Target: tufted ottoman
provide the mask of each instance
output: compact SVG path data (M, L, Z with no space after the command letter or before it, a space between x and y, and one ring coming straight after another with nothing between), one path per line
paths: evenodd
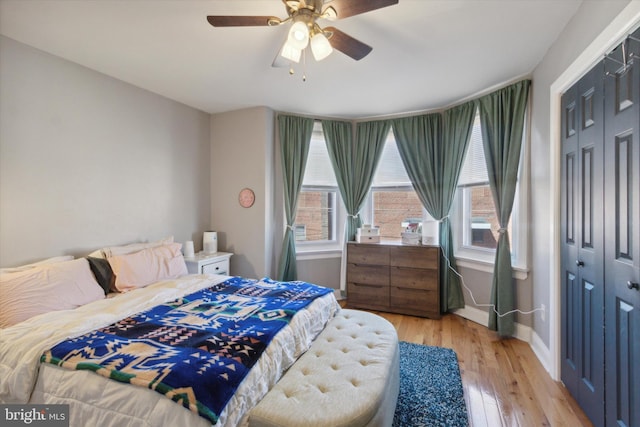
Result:
M391 426L399 392L399 354L397 334L394 327L382 317L363 311L344 309L336 314L306 353L302 355L258 405L249 413L249 427L366 426Z

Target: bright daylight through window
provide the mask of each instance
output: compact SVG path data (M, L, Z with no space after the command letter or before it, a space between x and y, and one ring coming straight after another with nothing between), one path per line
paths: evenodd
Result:
M452 211L451 221L456 242L455 249L456 258L480 261L493 263L493 259L497 245L499 225L487 174L479 114L477 114L474 123L471 137L458 183L458 188ZM507 228L511 246L513 263L514 267L524 266L524 251L521 247L519 240L521 234L518 225L513 223L513 218L520 218L521 203L520 198L520 179L518 179L514 204L512 214Z
M420 228L428 216L417 195L406 172L398 150L393 132L390 130L377 168L374 177L369 195L362 212L363 221L380 227L381 240L389 240L400 241L402 232L411 224L416 224Z
M295 237L297 244L305 245L311 243L315 246L336 243L342 224L338 222L338 206L341 202L336 180L325 143L321 122L315 121L310 146L301 192L299 196L297 214L295 221Z
M497 243L499 227L487 175L479 116L476 115L471 138L458 184L458 189L450 217L455 239L455 253L457 259L492 264ZM341 248L343 228L346 216L325 142L321 122L317 121L314 126L302 188L299 198L295 227L296 245L301 252ZM390 130L379 162L377 167L369 194L360 213L363 223L380 227L381 240L400 241L402 232L412 224L421 227L425 221L433 220L422 206L405 170L396 143L393 131ZM514 268L525 269L525 242L519 238L525 234L519 228L527 223L523 216L520 183L519 179L512 216L519 219L515 224L510 220L508 227Z

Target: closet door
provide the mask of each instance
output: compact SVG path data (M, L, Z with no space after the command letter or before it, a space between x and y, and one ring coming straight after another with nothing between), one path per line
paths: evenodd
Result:
M638 288L640 281L640 114L640 42L629 40L618 48L605 61L608 74L605 78L605 192L606 242L605 265L607 289L606 294L606 375L607 425L624 427L629 426L640 427L640 292ZM635 38L640 40L640 31L636 31ZM631 61L634 54L636 59Z
M603 226L603 63L596 66L563 96L562 101L562 241L562 350L561 379L594 424L604 425L604 280L603 259L604 255Z

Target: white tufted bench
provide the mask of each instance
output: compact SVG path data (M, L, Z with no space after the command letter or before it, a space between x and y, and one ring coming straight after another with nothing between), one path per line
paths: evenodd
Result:
M379 316L363 311L344 309L338 312L306 353L302 355L258 405L249 413L249 427L322 427L391 426L394 414L399 390L399 359L398 338L395 328L386 320Z

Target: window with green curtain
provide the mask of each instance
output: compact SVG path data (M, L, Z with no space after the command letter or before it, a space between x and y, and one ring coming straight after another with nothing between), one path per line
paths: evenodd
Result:
M489 328L496 331L502 336L512 336L515 330L514 307L515 294L508 225L514 202L526 113L530 84L530 80L524 80L480 98L476 102L480 113L484 151L489 181L499 223L498 236L490 301L494 309L489 312Z
M285 281L297 280L295 237L295 219L299 195L302 183L308 155L314 120L310 118L286 115L278 115L278 121L284 189L284 195L286 226L278 270L278 279Z

